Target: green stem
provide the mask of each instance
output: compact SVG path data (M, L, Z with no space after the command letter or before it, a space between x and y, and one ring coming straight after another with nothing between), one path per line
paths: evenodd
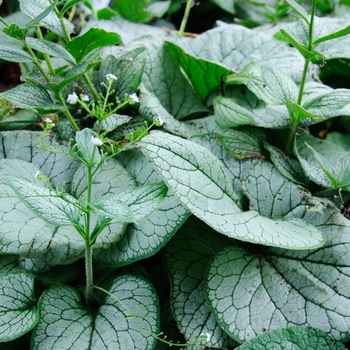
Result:
M54 69L51 62L50 56L48 54L44 54L44 57L46 64L48 68L49 74L55 75ZM37 28L36 33L36 34L38 38L43 40L44 39L40 30L40 28Z
M85 262L86 284L86 289L85 294L86 302L87 306L91 306L94 298L93 293L93 276L92 253L92 247L90 233L91 227L91 214L90 207L88 211L86 214L85 221L86 234L85 247ZM88 181L87 188L87 204L89 208L90 206L92 193L93 180L92 171L93 161L96 150L96 145L94 147L88 168L88 172L87 177Z
M195 0L187 0L187 2L184 15L182 20L178 35L179 38L181 38L185 30L185 26L186 27L190 12L191 9L193 5L193 1Z
M70 112L68 108L65 100L63 97L61 92L59 92L58 91L57 96L60 102L63 107L65 113L70 123L74 129L76 131L80 131L80 129L79 127L74 120L74 119Z
M299 89L298 99L297 103L301 106L305 86L308 69L310 61L311 60L305 59L302 77ZM308 43L308 50L310 51L312 50L313 42L313 28L315 12L316 5L316 1L314 0L312 2L312 6L309 26ZM286 153L290 155L297 126L296 124L291 126L288 137L287 136L286 149Z

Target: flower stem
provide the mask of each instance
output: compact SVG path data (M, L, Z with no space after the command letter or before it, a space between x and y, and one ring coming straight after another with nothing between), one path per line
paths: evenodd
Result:
M94 157L97 150L97 148L95 145L91 157L90 162L87 167L88 172L87 177L87 200L88 210L85 217L85 227L86 231L85 248L85 262L86 284L85 297L87 307L92 306L94 300L93 287L93 275L92 254L93 250L92 248L93 244L90 236L91 232L91 210L90 205L92 197L93 177L93 172L92 170Z
M191 9L193 5L193 1L195 0L187 0L187 2L184 15L182 20L178 35L179 38L181 38L185 30L185 26L186 27L190 12Z

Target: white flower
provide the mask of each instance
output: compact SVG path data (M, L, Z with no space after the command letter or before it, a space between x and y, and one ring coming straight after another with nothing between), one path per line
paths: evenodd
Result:
M118 78L114 75L110 73L109 73L105 75L106 78L109 83L110 83L114 80L118 80Z
M72 104L76 104L78 100L78 96L74 91L72 94L68 94L67 101L68 103Z
M135 103L139 103L139 99L136 93L135 92L129 95L129 96Z
M50 126L55 126L55 122L54 124L53 121L49 118L48 117L44 119L44 122L50 124L52 125Z
M89 101L89 96L86 94L81 94L80 96L82 100L82 101L87 102Z
M164 122L161 117L157 116L154 116L153 120L155 125L157 126L161 126L165 123Z
M91 139L91 143L94 145L99 146L103 145L103 143L99 138L92 136Z
M37 178L38 178L40 174L40 170L39 170L35 173L34 177Z
M206 342L209 343L211 339L211 334L207 332L207 333L204 334L203 332L200 336L205 337L206 338Z

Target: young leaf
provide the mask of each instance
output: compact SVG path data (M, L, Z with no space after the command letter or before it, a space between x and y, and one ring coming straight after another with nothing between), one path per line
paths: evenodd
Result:
M287 109L288 109L292 125L298 125L301 120L306 119L314 119L319 121L324 119L308 111L299 105L295 102L287 99L286 103Z
M271 68L267 67L262 70L262 77L265 83L270 89L280 100L286 104L288 100L297 102L298 94L299 90L296 84L288 75L276 68Z
M120 43L120 38L118 34L106 32L105 30L96 28L90 28L87 32L75 38L66 44L66 50L75 57L77 63L81 63L84 57L89 53L95 49L100 48L111 45L116 45Z
M22 50L10 47L0 46L0 59L1 59L12 62L32 62L32 58L29 54Z
M230 155L235 157L240 160L255 157L259 158L263 158L263 150L262 141L265 137L264 133L259 134L258 130L250 129L243 129L239 130L235 129L226 129L217 134L217 138L220 143L224 148Z
M65 49L62 46L52 42L50 42L46 40L38 39L30 37L26 37L26 41L32 49L36 50L43 53L66 60L71 63L75 64L75 60L73 56Z
M332 183L333 187L337 189L338 187L336 176L333 167L323 155L319 153L315 150L309 144L305 143L305 144L312 152L315 158L322 169L328 178L331 183Z
M80 218L79 209L72 203L77 203L77 200L68 194L63 194L60 196L52 190L32 184L33 183L14 177L4 177L0 181L11 187L20 200L24 203L37 215L51 224L59 226L70 225L78 225ZM6 194L1 193L1 197L6 198Z
M128 222L137 222L146 218L152 214L160 205L165 198L167 193L167 188L162 182L157 184L145 185L131 190L125 191L117 195L101 197L93 205L99 212L113 219ZM121 204L129 210L129 214L125 217L125 221L121 219Z
M0 277L0 342L7 342L17 338L30 331L37 323L39 319L39 311L35 308L34 285L34 276L31 275L25 272L14 272Z
M147 5L150 3L146 0L136 0L132 1L122 0L113 3L113 9L118 12L121 16L131 22L141 23L146 22L151 19L150 13L147 10Z
M121 275L116 278L109 289L109 293L97 311L95 316L82 304L79 293L73 288L66 286L56 286L45 291L40 298L38 306L40 313L40 320L33 332L32 344L34 349L52 349L58 347L63 350L69 350L73 347L77 350L85 350L91 348L91 343L98 349L126 349L131 348L136 350L153 349L155 345L156 340L153 334L159 334L159 304L155 290L149 282L139 277L131 275Z
M313 45L315 46L323 42L338 38L348 35L350 32L350 26L347 27L338 31L325 36L321 37L314 41L313 40Z
M99 164L101 160L101 156L97 146L94 143L95 136L91 130L87 128L83 129L85 130L79 131L77 132L75 138L77 145L78 145L79 153L83 161L88 165L95 165Z
M280 99L270 88L265 82L263 76L263 71L264 69L262 65L259 65L254 62L250 62L237 74L231 74L227 76L226 80L226 84L242 84L246 85L248 89L254 93L258 98L262 100L266 103L272 105L280 104L281 103Z
M232 99L227 98L219 96L214 99L213 107L214 106L215 121L221 128L236 127L242 125L252 125L256 124L254 117L249 111L242 107L238 104Z
M314 50L310 51L304 46L302 45L295 39L289 33L282 29L279 29L282 33L291 44L303 55L305 59L309 60L314 63L318 63L323 61L323 55L318 52Z
M12 23L9 27L5 27L3 30L3 31L5 34L18 40L23 40L26 36L29 30L28 28L22 28L17 25L18 24Z
M27 83L19 85L12 89L4 92L0 94L3 97L15 105L22 108L28 108L30 109L34 108L53 109L57 109L58 107L52 99L48 91L41 86L36 85Z
M299 4L294 0L286 0L286 1L293 9L296 13L300 15L307 24L309 24L309 16L305 9Z
M350 190L350 153L347 153L338 159L336 164L335 171L337 178L337 182L338 188L340 188L346 190Z

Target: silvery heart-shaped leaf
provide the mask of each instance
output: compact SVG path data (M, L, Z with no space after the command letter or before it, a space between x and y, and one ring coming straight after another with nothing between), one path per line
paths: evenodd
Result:
M168 191L167 196L157 210L143 221L141 225L133 223L128 225L125 233L122 238L108 248L98 253L95 252L94 259L100 263L115 267L129 264L133 262L150 256L156 253L164 246L183 224L190 214L172 194ZM136 149L120 154L119 159L129 172L134 175L137 181L141 184L147 184L161 181L159 177L144 156L137 148Z
M15 273L10 273L0 277L0 341L5 342L18 338L33 328L37 323L39 319L39 313L35 306L34 287L34 276L24 272L19 272Z
M272 346L274 350L283 350L288 348L293 349L327 350L331 349L336 350L342 350L346 349L342 343L336 342L333 338L321 331L315 328L298 326L295 326L284 329L268 332L253 339L236 348L238 350L266 349Z
M153 132L140 141L142 150L152 162L163 180L185 206L195 215L219 232L233 238L245 241L292 249L305 249L318 247L324 245L324 237L316 228L298 219L292 219L277 221L261 216L255 211L242 212L237 204L238 198L233 191L232 186L228 181L227 175L219 160L205 148L198 145L194 147L193 143L174 136L166 135L161 132Z
M32 344L33 348L38 349L57 348L69 350L73 348L84 350L96 348L97 349L126 349L130 348L142 350L154 348L156 340L154 336L159 331L159 308L157 296L153 287L149 282L139 277L128 275L121 275L116 278L108 291L109 294L98 309L95 317L83 304L77 291L69 286L56 286L45 291L39 300L40 320L33 333Z
M270 248L256 247L252 250L235 246L227 247L217 254L209 266L207 279L208 287L207 294L210 306L218 322L230 336L240 342L244 342L268 331L284 328L294 325L309 326L319 329L329 334L337 340L346 341L350 338L347 330L350 324L349 291L349 242L347 238L350 225L349 220L345 219L334 206L327 201L320 200L319 204L322 212L304 211L300 216L315 225L327 235L327 242L323 247L316 250L302 251L293 251Z
M228 347L231 342L229 338L218 325L215 320L207 303L204 279L207 267L211 257L230 243L229 239L219 235L215 234L215 232L197 219L191 217L168 244L165 249L164 256L171 281L171 301L173 313L179 327L189 343L195 342L191 349L195 350L205 349L206 347L217 348ZM204 341L198 342L200 338L209 334L209 342Z
M4 177L0 179L0 186L2 191L0 197L4 198L11 197L16 197L26 205L39 217L51 224L57 226L74 225L79 226L80 214L77 206L78 202L75 198L65 193L60 196L54 191L41 186L34 185L30 182L14 177ZM7 186L13 190L14 195L7 193Z

